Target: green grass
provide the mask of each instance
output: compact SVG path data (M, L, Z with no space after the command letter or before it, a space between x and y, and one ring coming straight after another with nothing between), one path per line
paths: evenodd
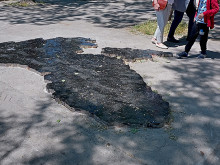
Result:
M19 7L26 7L30 6L30 4L26 2L12 2L14 3L10 3L9 5Z
M148 35L153 35L157 27L157 21L155 20L150 20L146 22L141 24L136 25L131 28L131 31L136 33L137 32ZM180 35L182 36L187 34L188 26L188 24L182 21L179 25L175 32L175 35ZM164 32L164 36L167 36L171 25L171 21L169 21L165 28Z
M27 7L36 5L40 4L44 4L44 2L42 1L38 2L34 2L30 0L30 1L21 0L21 1L9 3L8 5L16 7Z
M139 130L135 128L132 128L130 131L131 133L136 134Z

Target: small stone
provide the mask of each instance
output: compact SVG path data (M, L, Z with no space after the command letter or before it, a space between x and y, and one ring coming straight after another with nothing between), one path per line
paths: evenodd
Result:
M107 142L106 147L110 147L110 143L108 143Z
M203 151L200 151L201 156L204 156L205 155Z

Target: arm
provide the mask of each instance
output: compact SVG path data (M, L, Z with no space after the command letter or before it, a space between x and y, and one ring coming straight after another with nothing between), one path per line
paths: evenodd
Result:
M206 16L206 15L209 16L213 16L219 11L219 7L218 2L217 0L212 0L210 1L211 5L211 9L204 12L203 15Z
M159 11L160 7L160 5L159 5L157 0L153 0L154 5L154 9L157 11Z

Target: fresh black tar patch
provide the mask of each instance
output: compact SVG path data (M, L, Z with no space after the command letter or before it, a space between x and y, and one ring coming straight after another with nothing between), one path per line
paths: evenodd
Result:
M45 79L52 82L47 84L48 90L52 89L54 97L76 110L86 111L98 117L110 125L118 124L134 126L161 127L167 121L169 114L169 104L163 100L161 96L156 93L152 92L151 88L146 85L141 76L124 64L123 60L113 57L106 56L108 50L120 51L119 49L107 48L102 51L104 55L82 54L78 54L78 52L82 52L82 47L97 47L94 40L83 38L55 38L46 40L41 39L37 39L19 42L12 42L0 43L0 63L14 63L28 66L45 75ZM142 55L141 50L126 49L126 51L122 50L123 53L120 56L128 54L133 59L133 53L138 52ZM146 53L145 57L150 58L150 54L145 51L142 51Z

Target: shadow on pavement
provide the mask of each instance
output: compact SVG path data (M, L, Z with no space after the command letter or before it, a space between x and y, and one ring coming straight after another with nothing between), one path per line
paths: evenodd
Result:
M164 157L164 160L169 160L165 164L196 164L199 162L202 164L209 164L218 165L220 156L219 152L220 126L219 119L220 115L219 110L220 105L219 84L219 60L206 59L202 60L192 59L175 60L177 59L164 59L155 63L151 62L145 64L131 65L144 79L148 84L152 83L152 88L163 94L163 98L169 102L171 106L171 111L174 117L171 126L171 137L176 138L176 143L174 142L166 141L166 145L157 154ZM172 143L171 146L168 144ZM165 154L166 152L170 154Z
M163 90L173 92L174 94L168 96L168 101L174 105L179 105L182 107L175 110L175 106L171 107L175 116L173 125L175 129L174 131L178 137L179 133L178 143L185 145L194 146L196 151L201 153L205 151L209 148L213 152L209 152L210 155L206 155L206 159L208 159L204 161L208 164L218 164L218 159L220 158L219 149L219 140L220 136L219 121L220 113L218 112L220 105L219 98L219 86L218 81L219 69L219 64L207 59L200 61L199 58L197 62L188 62L194 59L188 59L185 61L181 61L181 65L167 65L163 68L170 70L174 74L179 75L177 81L161 81L160 84L163 84ZM209 51L208 54L209 54L208 58L213 58L217 56L219 57L219 53ZM190 152L185 150L184 152Z
M3 164L8 164L16 162L22 164L118 164L146 164L157 165L160 161L164 164L178 164L182 165L189 164L195 164L203 159L203 153L205 163L210 164L210 161L216 161L219 156L219 140L220 136L219 123L219 87L218 82L219 64L204 60L199 62L189 63L189 59L181 62L181 65L170 63L161 67L165 75L167 69L177 76L174 81L166 80L159 81L158 89L162 88L169 94L166 98L172 105L171 109L174 116L174 121L171 126L170 130L162 129L153 130L151 129L141 129L135 130L119 128L115 129L109 129L101 123L98 123L85 115L80 114L76 112L71 113L67 110L57 109L58 105L50 100L32 99L27 101L36 108L32 108L25 104L24 108L20 105L24 100L17 99L17 105L13 104L14 98L7 97L0 91L1 97L0 120L0 133L4 136L0 136L0 162ZM6 105L7 103L16 107L9 109ZM28 111L27 114L22 112Z
M9 5L5 5L0 9L1 21L6 21L12 24L25 24L44 25L55 24L62 21L72 21L83 20L91 23L96 24L102 27L113 28L122 28L140 23L145 21L150 18L155 14L152 7L150 0L145 1L141 0L135 1L133 0L129 1L125 0L119 1L108 0L102 1L82 1L46 1L46 3L35 6L25 7L14 7Z
M178 75L178 80L172 81L160 81L158 88L162 88L168 92L175 93L167 96L169 102L175 105L179 105L180 109L172 109L175 116L173 125L174 129L173 132L179 138L175 141L169 139L169 134L163 133L163 129L153 130L149 129L135 133L111 129L106 129L102 124L92 123L86 117L79 115L72 115L62 112L65 116L60 117L60 113L52 114L54 108L49 101L41 101L35 102L36 108L30 113L18 113L19 106L15 107L13 111L9 111L2 103L0 111L0 136L0 156L0 163L7 161L5 164L10 164L10 161L25 164L101 164L108 164L107 161L111 164L157 164L162 161L165 164L195 164L199 162L204 153L206 158L205 163L210 164L210 161L214 161L220 157L219 153L220 125L219 120L220 116L219 111L219 84L217 84L219 77L219 64L205 61L190 63L184 62L178 65L167 64L164 68L174 73L172 74ZM0 9L1 20L6 21L12 24L26 24L45 25L52 24L62 21L86 20L104 27L109 27L122 28L145 20L142 16L147 12L153 15L151 4L148 5L150 10L145 9L145 2L137 2L127 3L127 9L123 11L124 5L105 4L96 2L84 2L62 5L48 5L47 7L15 8L5 6ZM208 51L208 58L219 58L219 52ZM212 35L217 38L220 30L217 26L215 31ZM0 99L10 102L14 100L9 100L0 93ZM24 151L24 146L28 146L29 150ZM113 151L117 153L118 157L114 157ZM34 143L39 139L44 139L38 143ZM25 110L31 110L27 106ZM210 155L213 159L208 159ZM130 14L135 11L135 14ZM16 153L19 153L16 158Z
M158 150L158 149L165 144L163 139L159 141L161 137L157 137L154 135L150 137L145 135L146 139L142 139L143 133L132 133L128 131L123 131L123 129L116 130L108 129L102 124L95 122L84 115L63 110L56 110L58 105L55 105L49 100L36 100L35 105L36 109L24 109L30 112L26 113L20 113L14 109L0 109L0 113L1 125L0 130L1 134L0 139L1 144L0 161L1 164L14 164L15 162L18 164L52 164L56 165L65 164L78 164L82 165L99 164L118 164L116 165L125 164L130 165L135 164L139 165L146 164L145 162L151 162L153 161L150 156L145 156L144 160L136 156L134 148L139 147L143 149L144 140L152 141L151 146L146 146L146 152L150 152ZM155 140L150 138L155 137Z
M219 52L215 52L208 50L207 51L207 55L206 59L220 59L220 53ZM189 58L197 58L199 54L199 51L198 54L193 54L188 57ZM201 60L203 60L202 58Z

